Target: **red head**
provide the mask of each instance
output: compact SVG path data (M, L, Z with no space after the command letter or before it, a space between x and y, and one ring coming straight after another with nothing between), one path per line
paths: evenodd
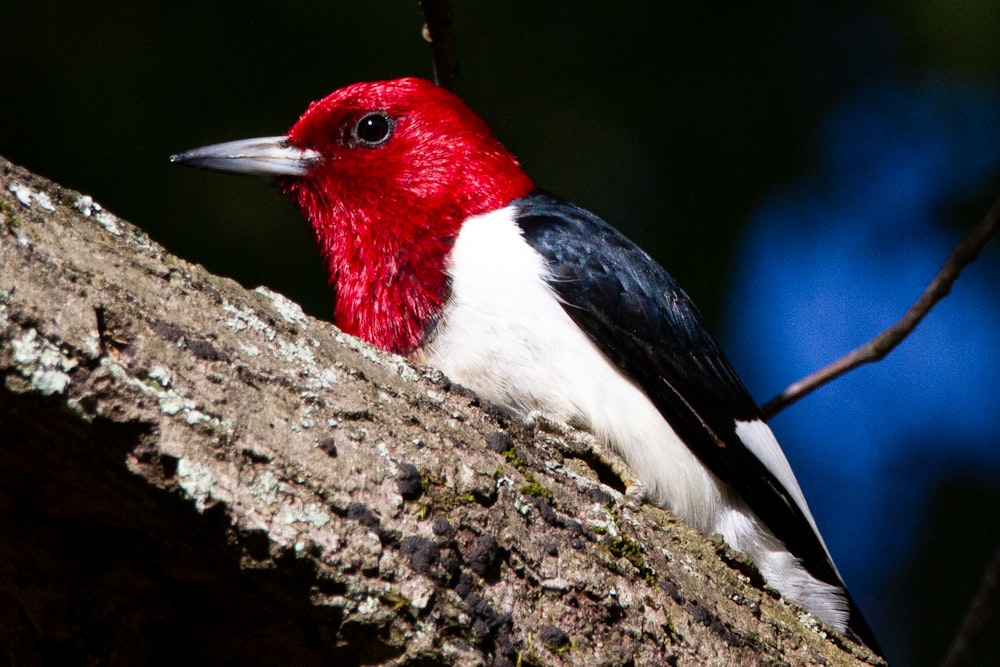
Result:
M405 354L415 350L447 298L447 255L463 221L468 217L500 208L531 191L533 185L514 158L495 138L485 123L454 95L426 80L412 78L350 85L314 102L284 137L244 141L200 149L176 156L174 160L216 169L279 175L282 188L294 197L311 224L337 293L335 320L342 329L386 349Z

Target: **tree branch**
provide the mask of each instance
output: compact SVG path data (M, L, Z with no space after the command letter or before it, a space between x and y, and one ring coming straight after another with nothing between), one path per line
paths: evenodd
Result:
M982 221L970 231L966 237L956 245L943 266L918 299L897 323L883 331L870 341L823 368L792 384L780 394L762 406L762 414L769 419L786 407L822 386L859 366L881 360L907 337L938 302L948 295L953 284L965 266L973 262L990 239L995 235L1000 224L1000 198L998 198Z
M1000 546L997 547L981 580L977 591L940 667L957 667L965 663L968 659L969 650L980 637L990 618L1000 590Z
M451 4L449 0L420 0L420 4L425 20L423 31L424 39L431 45L433 61L434 80L440 86L449 90L453 90L459 75L459 69L456 52L456 36L453 26Z
M169 254L138 229L84 198L0 159L0 645L10 664L376 664L529 665L610 664L885 664L766 589L749 561L672 519L665 510L635 503L599 482L599 474L560 437L507 422L437 373L361 343L265 288L250 291Z

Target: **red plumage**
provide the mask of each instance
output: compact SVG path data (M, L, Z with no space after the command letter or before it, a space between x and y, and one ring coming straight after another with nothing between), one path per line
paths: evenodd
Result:
M533 185L512 154L502 146L485 123L456 96L426 80L410 78L387 82L354 84L313 103L287 134L290 145L318 151L324 158L306 177L287 179L282 186L293 195L312 226L338 297L334 319L340 328L378 346L404 355L415 350L447 297L447 255L465 218L498 209L533 190ZM357 141L357 124L374 112L384 112L391 121L392 140L375 147Z

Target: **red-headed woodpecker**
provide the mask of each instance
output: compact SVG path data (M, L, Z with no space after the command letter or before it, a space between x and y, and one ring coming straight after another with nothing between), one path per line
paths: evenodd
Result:
M538 189L481 119L451 93L426 80L412 79L350 85L312 104L285 136L238 141L196 149L171 157L174 162L223 171L275 176L310 222L336 292L335 322L341 329L379 346L433 366L488 400L524 417L534 413L588 429L623 457L646 488L648 498L706 534L720 533L730 546L749 555L770 584L826 622L877 650L876 641L840 577L784 454L748 392L713 339L692 302L663 268L623 235L592 213Z

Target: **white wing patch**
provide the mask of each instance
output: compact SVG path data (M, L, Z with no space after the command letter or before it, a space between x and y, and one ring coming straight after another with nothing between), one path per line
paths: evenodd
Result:
M832 563L832 558L812 515L804 496L787 459L769 426L760 419L749 421L736 421L735 433L746 446L767 468L787 491L809 523Z

